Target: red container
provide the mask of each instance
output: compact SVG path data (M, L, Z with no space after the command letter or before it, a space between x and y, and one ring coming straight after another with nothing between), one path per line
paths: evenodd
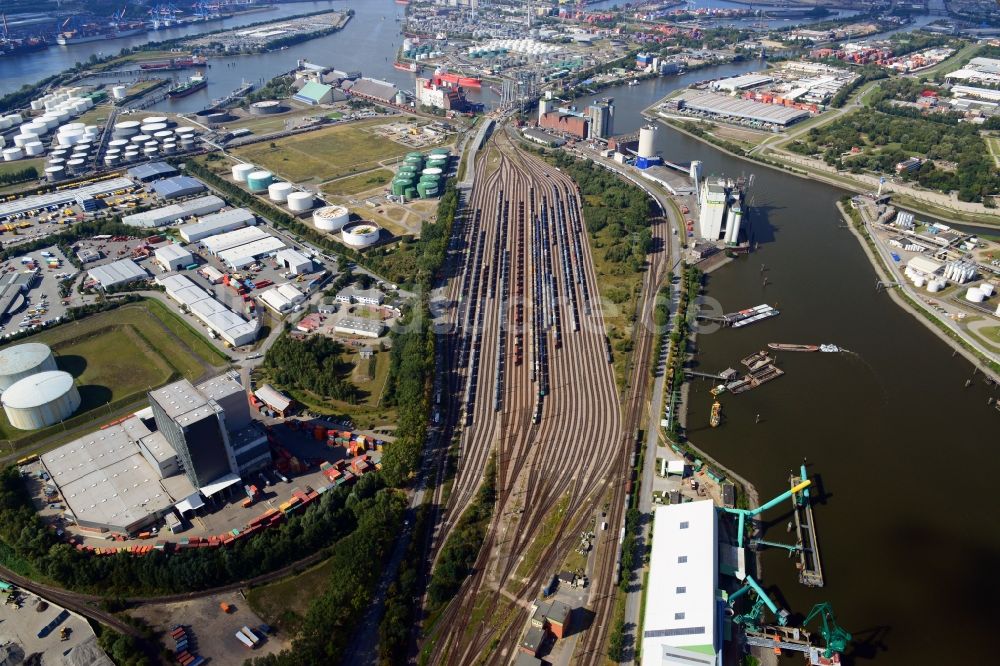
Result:
M324 426L318 425L314 427L313 433L314 439L320 441L327 438L327 428Z

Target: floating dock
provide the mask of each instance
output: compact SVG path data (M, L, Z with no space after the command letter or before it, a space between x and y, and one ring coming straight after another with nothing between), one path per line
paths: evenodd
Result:
M797 541L796 553L798 560L799 582L809 587L823 587L824 582L809 488L800 494L792 496L794 519ZM790 482L793 488L800 483L805 476L805 470L803 466L799 475L791 475Z
M757 369L773 363L774 359L770 357L763 351L760 351L741 359L741 363L748 368L748 370L753 371Z
M766 304L762 304L755 307L724 315L723 318L725 325L735 328L746 326L778 315L779 311L770 305Z
M757 387L765 383L781 376L786 373L782 370L769 362L762 365L758 365L753 369L744 377L726 385L726 389L732 393L741 393Z

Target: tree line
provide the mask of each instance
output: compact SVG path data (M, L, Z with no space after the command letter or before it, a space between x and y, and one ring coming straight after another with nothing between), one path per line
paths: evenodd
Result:
M340 343L325 336L318 335L300 339L283 335L269 348L265 356L264 366L272 380L278 385L306 390L325 398L331 398L355 405L362 397L359 389L350 382L351 364L343 362L341 358L344 348Z

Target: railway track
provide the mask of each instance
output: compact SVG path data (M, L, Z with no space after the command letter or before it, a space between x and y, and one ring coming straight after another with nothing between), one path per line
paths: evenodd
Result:
M476 186L468 202L466 220L453 239L452 250L461 261L452 265L451 367L447 383L453 393L449 408L466 407L457 420L461 438L461 460L443 524L432 547L435 560L441 544L473 498L491 453L497 456L497 499L492 520L471 577L434 626L435 664L506 663L521 633L529 605L557 569L610 491L613 498L623 492L627 458L621 446L631 439L622 430L622 407L616 394L594 272L575 183L557 169L520 152L501 131L493 133L476 165ZM554 506L566 506L549 542L536 549L537 559L527 572L517 570ZM600 562L592 576L592 590L613 590L617 533L605 535L613 566ZM623 512L611 503L611 521L622 522ZM473 623L473 611L488 621Z

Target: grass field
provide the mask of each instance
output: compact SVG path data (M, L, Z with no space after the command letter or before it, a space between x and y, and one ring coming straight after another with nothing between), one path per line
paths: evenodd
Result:
M380 187L389 183L393 177L393 173L385 169L377 169L329 182L323 185L322 190L325 194L334 195L353 195Z
M107 406L109 411L142 397L144 393L165 383L173 377L184 377L193 381L220 370L226 363L225 357L213 348L182 320L157 301L146 301L98 314L41 332L26 340L50 345L57 358L57 365L74 376L82 401L77 414L66 422L65 427L74 427L98 418L100 413L89 414L97 408ZM23 431L12 428L4 415L0 415L0 438L11 440L15 447L34 442L63 428L61 424L38 431Z
M370 130L373 126L384 124L386 120L375 120L330 127L278 140L274 149L268 141L233 150L234 154L246 160L270 170L293 182L323 182L331 179L356 173L377 167L379 161L404 155L412 150L406 146L376 135Z
M299 574L287 577L272 583L251 589L246 595L247 601L253 610L268 623L279 628L289 636L297 632L300 624L312 600L323 593L333 572L332 561L329 559Z
M23 159L10 162L0 161L0 175L16 172L34 166L41 176L44 166L45 158L39 158L35 159Z
M1000 326L993 326L991 327L985 327L977 330L976 332L979 333L988 340L1000 346Z
M289 387L278 387L314 412L335 416L347 416L355 423L358 429L369 429L374 427L395 424L397 417L396 408L379 406L380 398L388 376L389 368L389 352L376 352L375 378L369 381L359 381L354 378L364 373L352 371L351 382L364 392L365 396L358 404L352 405L348 403L319 396L307 391L293 389ZM341 360L346 363L369 363L362 361L356 352L345 351Z

